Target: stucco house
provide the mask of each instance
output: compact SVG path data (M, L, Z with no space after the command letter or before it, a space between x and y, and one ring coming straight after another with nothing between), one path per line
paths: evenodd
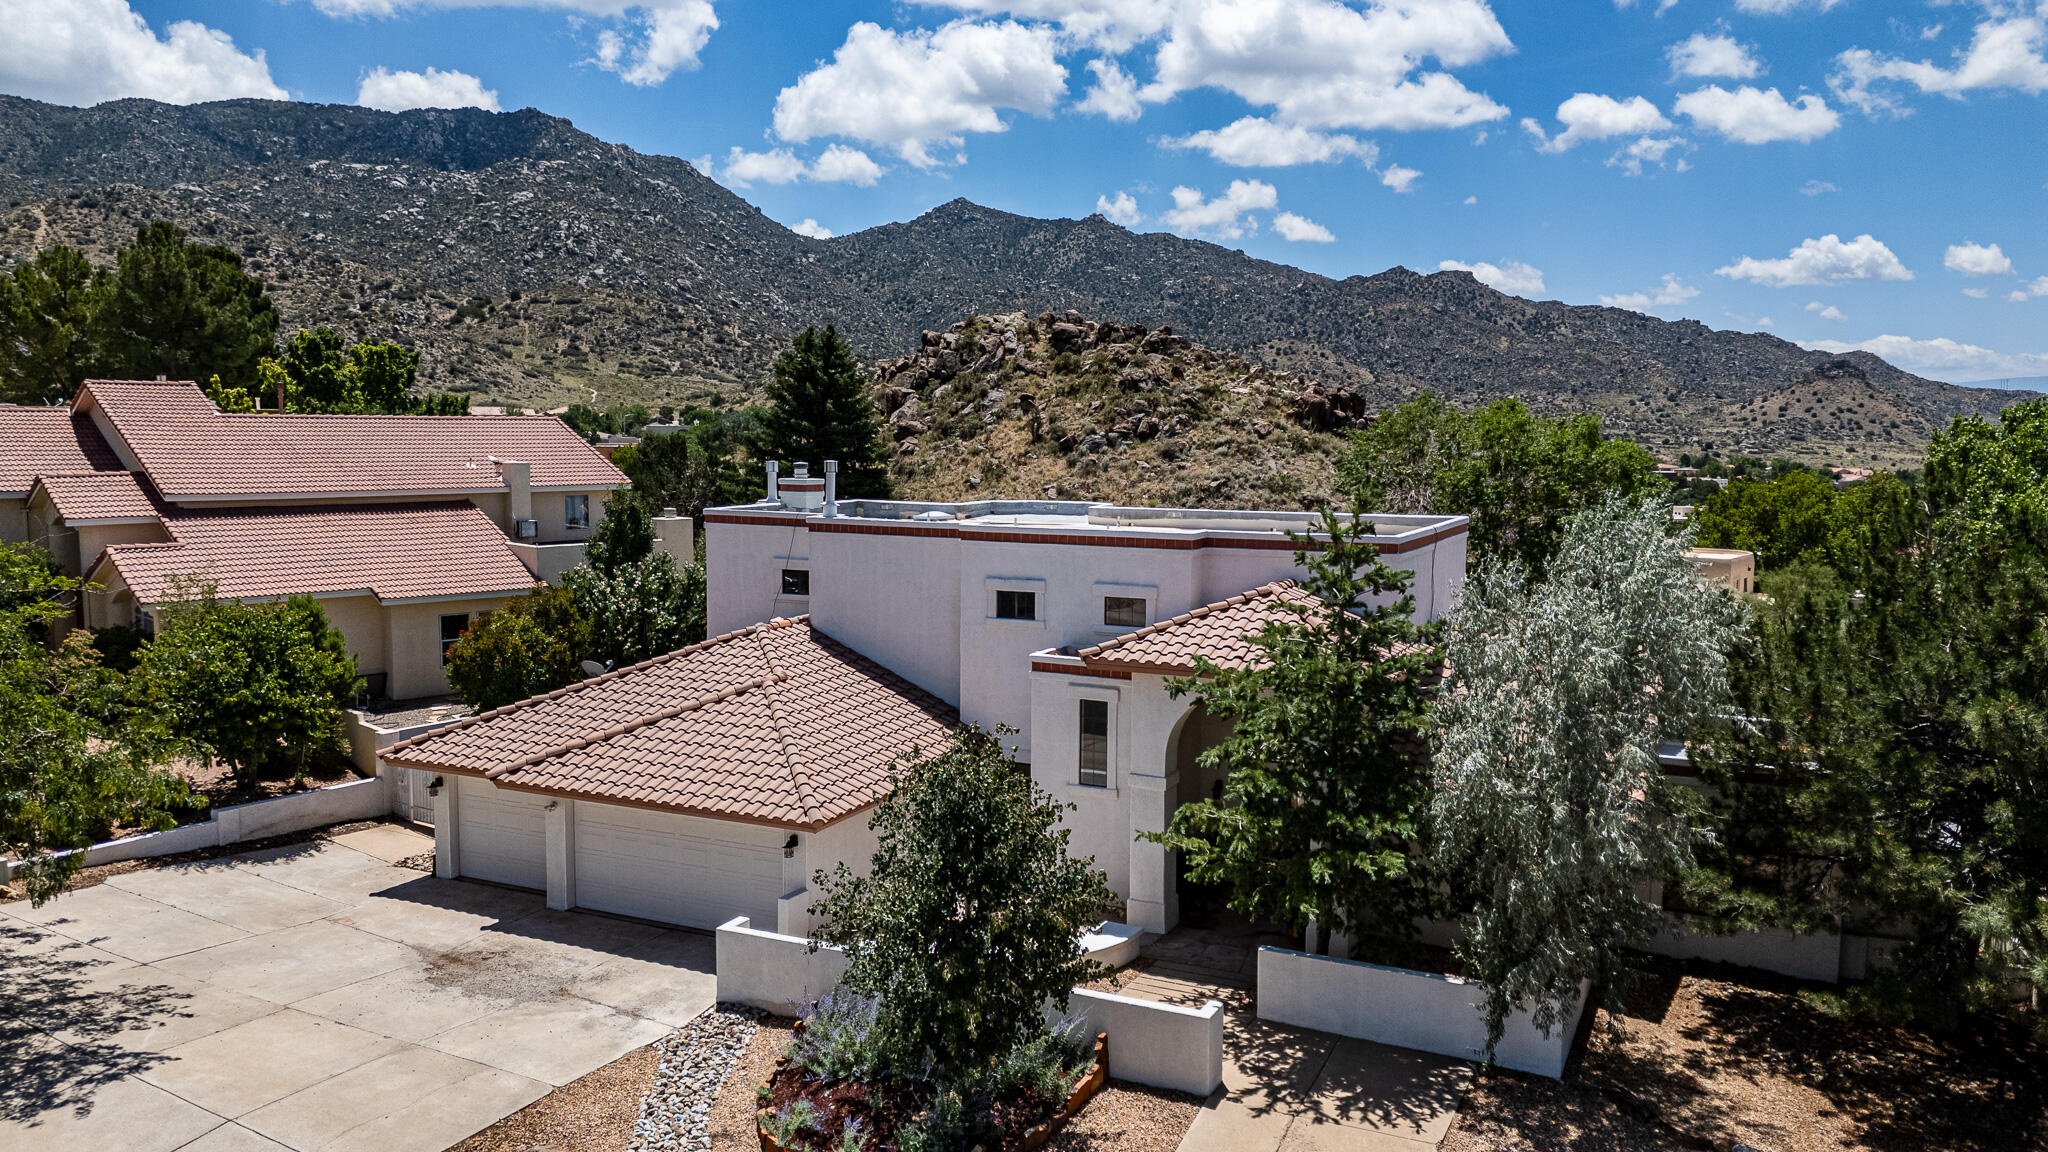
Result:
M192 381L86 381L68 408L0 407L0 541L43 543L66 572L94 584L79 606L77 623L94 628L131 624L151 628L158 608L181 589L205 582L219 595L253 601L303 594L316 598L345 638L374 695L407 699L444 693L444 651L471 621L575 565L609 494L629 483L617 469L556 418L222 413Z

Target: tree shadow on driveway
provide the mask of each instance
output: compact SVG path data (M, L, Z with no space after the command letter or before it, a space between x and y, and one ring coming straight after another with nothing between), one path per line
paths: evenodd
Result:
M125 1077L141 1073L171 1058L162 1054L130 1050L119 1040L123 1032L150 1028L166 1018L187 1015L180 1006L190 995L161 985L96 986L93 969L108 967L81 945L36 927L0 925L0 1052L7 1053L6 1073L0 1076L0 1121L31 1121L44 1113L69 1108L81 1116L90 1114L98 1090Z

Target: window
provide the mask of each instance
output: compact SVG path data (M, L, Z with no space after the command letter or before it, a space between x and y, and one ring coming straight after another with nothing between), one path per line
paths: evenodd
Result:
M1078 702L1079 736L1078 750L1079 756L1078 783L1085 786L1108 787L1108 701L1094 699L1083 699Z
M446 665L451 648L467 629L469 622L469 614L452 614L439 616L442 663Z
M572 494L564 496L564 517L566 526L570 528L588 528L590 520L589 496L585 494Z
M808 596L810 592L809 571L805 569L783 568L781 572L781 594L787 596Z
M995 616L1000 619L1032 621L1037 619L1036 611L1035 592L1000 589L995 592L996 599Z
M1146 618L1147 602L1143 597L1105 596L1103 602L1103 621L1104 626L1129 627L1143 627L1147 622Z

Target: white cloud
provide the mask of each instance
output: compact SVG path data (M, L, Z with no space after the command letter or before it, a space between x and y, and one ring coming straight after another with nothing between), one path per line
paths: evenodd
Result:
M1746 85L1730 91L1716 84L1679 96L1673 109L1698 125L1739 143L1760 144L1781 141L1810 141L1829 134L1839 125L1840 117L1820 96L1808 92L1789 102L1775 87L1763 90Z
M1969 48L1957 52L1953 68L1944 68L1929 60L1911 61L1858 48L1838 54L1830 84L1842 99L1867 113L1904 110L1891 90L1894 85L1907 85L1921 92L1959 98L1970 91L2009 88L2028 93L2048 92L2048 7L2031 13L1991 4L1994 18L1976 25Z
M832 60L805 74L779 94L772 115L777 136L797 143L835 134L894 149L905 161L923 168L939 163L929 152L934 145L960 149L965 132L1005 132L1002 109L1049 114L1065 92L1066 69L1058 62L1056 35L1050 27L1003 23L954 22L935 31L894 32L865 21L854 24Z
M1291 212L1280 212L1273 220L1274 227L1286 240L1298 242L1331 243L1336 237L1327 228L1308 219Z
M1138 119L1142 113L1142 104L1138 97L1136 80L1114 60L1098 59L1089 62L1087 66L1097 79L1086 96L1076 107L1079 111L1101 114L1111 121L1124 122Z
M1740 80L1754 79L1766 70L1750 48L1724 33L1696 33L1686 40L1672 46L1666 53L1675 77L1692 78L1713 78L1722 77Z
M1471 273L1480 282L1504 293L1521 296L1532 296L1545 291L1543 275L1539 269L1522 262L1510 260L1498 265L1487 262L1466 263L1445 259L1439 263L1439 271L1463 271Z
M1206 236L1218 239L1236 239L1257 229L1257 221L1248 214L1257 210L1268 210L1277 206L1277 192L1273 185L1257 180L1233 180L1224 194L1206 200L1198 189L1184 186L1175 187L1171 193L1175 205L1161 219L1173 231L1192 236Z
M884 172L883 168L865 152L845 145L835 143L829 146L811 165L809 175L813 181L847 183L863 187L873 186Z
M1735 8L1746 13L1766 15L1783 15L1804 8L1825 12L1838 5L1842 0L1735 0Z
M1605 95L1580 92L1559 104L1556 117L1566 128L1554 137L1548 137L1540 124L1533 119L1523 119L1522 126L1539 141L1539 151L1561 152L1583 142L1603 140L1622 135L1638 135L1670 128L1670 123L1650 101L1638 95L1621 101Z
M797 224L790 226L792 231L809 238L822 240L831 238L835 235L831 230L819 224L814 218L806 217Z
M194 21L170 22L161 39L125 0L0 0L0 21L8 31L0 40L0 91L54 103L84 106L118 98L140 97L178 104L242 97L288 99L288 93L271 79L263 50L244 54L227 34Z
M1098 212L1112 222L1127 228L1134 228L1143 221L1144 217L1135 198L1126 191L1119 190L1113 198L1106 195L1098 196L1096 207Z
M1717 275L1779 287L1855 281L1888 281L1911 280L1913 275L1886 245L1865 233L1846 243L1833 233L1806 240L1791 250L1786 258L1764 259L1745 257L1734 264L1714 270Z
M1219 162L1240 167L1274 167L1334 161L1358 156L1369 168L1377 163L1378 149L1373 143L1340 133L1327 133L1297 126L1284 126L1262 117L1244 117L1220 129L1206 129L1181 137L1168 137L1160 141L1168 147L1202 150Z
M662 84L674 71L698 68L701 52L719 23L711 0L313 0L313 7L334 17L390 17L407 10L492 7L496 6L556 9L603 20L608 23L598 30L593 63L637 87Z
M1806 311L1814 313L1823 319L1838 321L1845 319L1845 315L1835 306L1827 305L1820 301L1811 301L1805 307Z
M1815 179L1809 179L1799 190L1803 196L1814 197L1839 191L1838 187L1831 182Z
M1700 294L1700 290L1684 284L1676 273L1665 273L1660 287L1652 292L1640 292L1615 295L1603 295L1599 297L1600 303L1609 307L1621 308L1647 313L1653 308L1683 305Z
M1140 41L1159 35L1169 24L1180 0L938 0L938 5L983 16L1009 16L1022 20L1047 21L1057 24L1072 41L1121 53Z
M1462 203L1466 206L1473 206L1478 203L1478 199L1476 195L1468 195Z
M1965 296L1977 299L1984 299L1988 297L1989 293L1987 289L1981 288L1964 288L1962 291Z
M496 112L500 110L497 91L484 88L477 77L458 71L444 71L429 67L424 72L394 71L380 66L362 76L356 101L360 106L394 112L417 108L453 108L474 107Z
M1621 148L1605 162L1607 166L1621 168L1632 176L1639 176L1646 165L1662 168L1667 155L1673 150L1686 144L1686 140L1680 136L1658 137L1644 136ZM1687 169L1686 161L1681 159L1674 162L1674 167L1681 172Z
M1886 334L1855 342L1833 341L1801 342L1804 347L1838 353L1851 350L1868 351L1905 370L1934 379L1955 382L2048 374L2048 353L2003 353L1944 337L1917 339L1899 335Z
M1943 265L1948 269L1970 276L2010 275L2013 271L2012 262L2002 251L1998 244L1980 245L1973 242L1966 242L1962 244L1947 246Z
M2033 298L2048 296L2048 276L2039 277L2017 289L2013 290L2008 297L2009 301L2017 303Z
M1422 175L1421 171L1391 163L1381 173L1381 183L1398 193L1406 193Z

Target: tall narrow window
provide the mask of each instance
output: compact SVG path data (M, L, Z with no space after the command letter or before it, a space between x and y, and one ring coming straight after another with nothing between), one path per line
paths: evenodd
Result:
M810 592L809 570L805 569L794 569L786 568L781 570L781 594L785 596L808 596Z
M590 522L589 496L585 494L569 494L564 497L565 504L564 513L565 525L570 528L587 528Z
M450 650L468 627L470 617L466 614L451 614L439 616L442 664L447 663Z
M1103 625L1108 626L1137 628L1146 625L1146 600L1142 597L1105 596L1103 602Z
M1078 702L1079 738L1079 760L1078 783L1085 786L1108 787L1108 701L1085 699Z
M995 616L1000 619L1021 620L1037 620L1034 591L998 590L996 594Z

